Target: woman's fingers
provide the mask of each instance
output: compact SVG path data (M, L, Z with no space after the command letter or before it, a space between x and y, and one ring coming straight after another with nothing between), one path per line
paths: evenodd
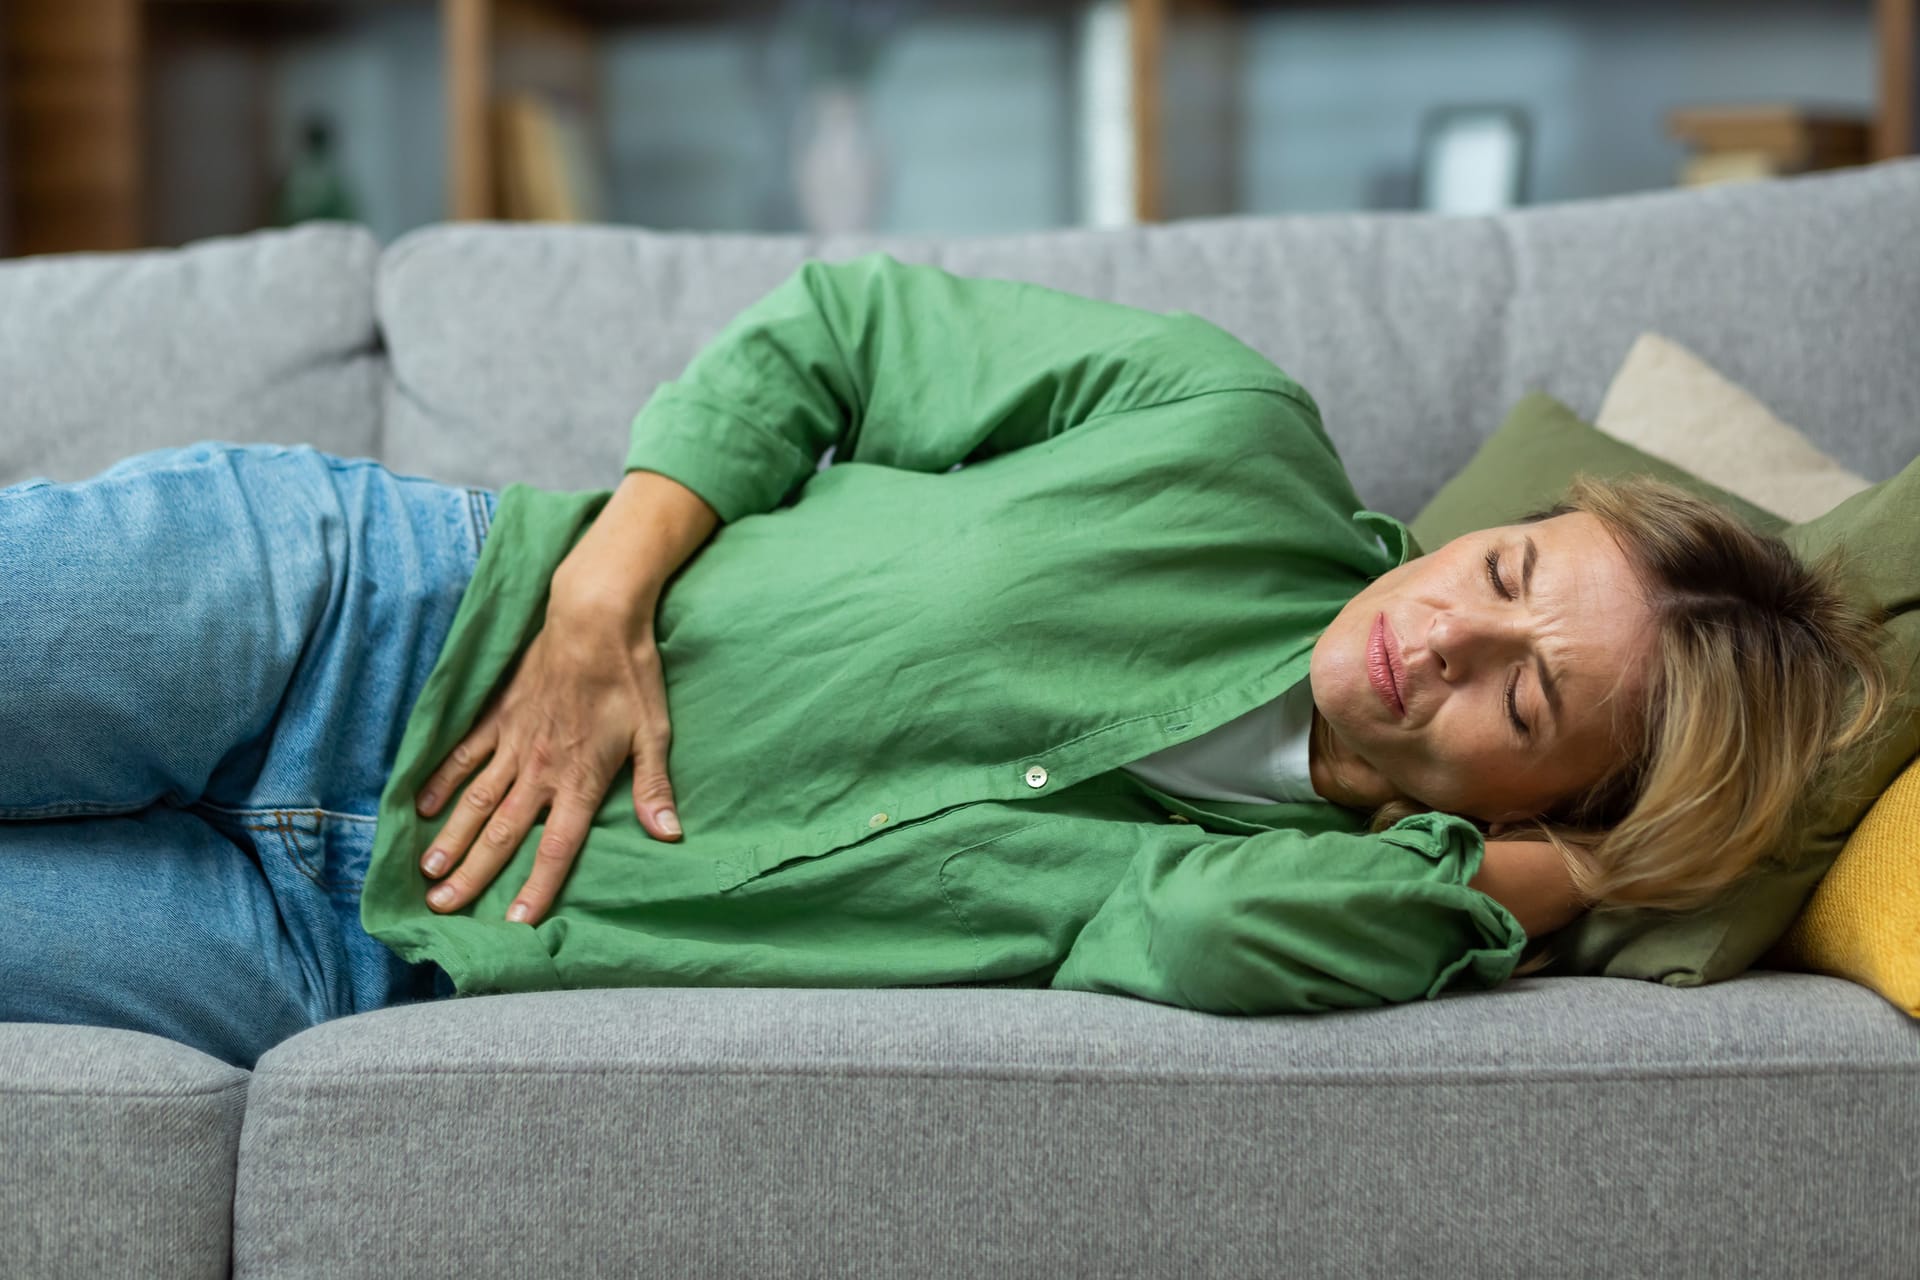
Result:
M481 829L466 856L442 884L428 894L428 902L436 911L447 912L462 909L489 886L513 857L536 821L546 801L536 793L530 779L524 779L512 787L499 807Z
M510 754L499 752L483 772L469 784L421 859L422 870L429 876L439 877L461 866L475 842L515 784L517 770Z
M499 877L548 808L552 808L529 876L514 900L532 924L549 912L590 832L593 820L616 772L630 758L634 766L633 803L642 826L655 840L672 841L682 838L666 767L671 734L661 660L649 630L637 636L626 623L611 627L598 615L578 615L567 626L542 629L494 704L428 779L415 799L423 818L444 810L443 827L420 858L426 876L448 878L427 897L433 910L462 910Z
M441 805L480 764L493 752L499 733L497 717L490 715L471 730L428 779L416 797L416 811L423 817L433 817Z
M664 731L649 737L649 745L635 748L632 792L635 812L645 830L656 839L678 840L682 833L667 772L668 734ZM664 706L664 692L659 699Z
M545 915L566 879L590 830L599 801L564 791L555 797L535 858L533 870L507 914L508 921L537 924Z
M628 749L633 761L632 795L635 812L643 827L654 839L678 840L682 834L668 774L668 759L672 735L664 677L664 666L650 629L631 649L630 663L639 699L639 723Z

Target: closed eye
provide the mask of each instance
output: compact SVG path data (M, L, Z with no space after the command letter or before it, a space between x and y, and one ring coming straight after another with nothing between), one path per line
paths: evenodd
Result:
M1496 592L1504 599L1510 600L1514 598L1510 591L1506 588L1500 577L1498 569L1498 549L1491 549L1486 552L1485 561L1489 578Z
M1506 704L1510 720L1524 737L1530 737L1530 728L1518 715L1516 698L1519 673L1517 668L1506 690Z
M1523 737L1530 737L1530 728L1520 716L1517 710L1517 686L1519 674L1517 668L1506 689L1505 702L1510 720ZM1502 581L1499 572L1498 549L1488 549L1485 558L1488 576L1497 594L1503 599L1510 600L1515 598Z

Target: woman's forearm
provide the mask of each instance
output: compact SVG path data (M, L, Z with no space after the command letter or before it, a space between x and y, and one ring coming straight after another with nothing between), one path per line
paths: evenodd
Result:
M553 574L553 605L571 611L609 613L651 626L653 607L669 579L703 546L719 523L718 513L692 490L659 472L635 470L627 472L596 520Z

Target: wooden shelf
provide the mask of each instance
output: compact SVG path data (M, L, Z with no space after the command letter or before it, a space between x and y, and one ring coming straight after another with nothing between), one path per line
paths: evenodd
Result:
M1914 154L1916 138L1916 109L1915 90L1916 60L1920 58L1920 32L1916 28L1916 0L1876 0L1877 107L1873 143L1874 159L1883 160Z
M596 45L609 28L657 22L702 22L776 11L776 0L385 0L384 4L342 0L5 0L0 5L0 152L7 169L0 190L0 254L134 248L152 242L155 167L146 106L155 36L180 29L260 51L374 8L413 7L437 15L447 109L445 217L498 217L502 204L492 160L490 105L503 93L523 88L562 87L599 117ZM1244 11L1285 7L1274 0L1116 0L1124 6L1125 37L1118 47L1129 118L1125 160L1133 220L1151 222L1169 216L1169 162L1163 114L1170 47L1183 22L1234 23ZM1877 75L1873 155L1879 160L1915 152L1917 0L1859 0L1873 22ZM940 12L1032 13L1037 6L1020 0L948 0ZM252 143L257 171L265 166L264 107ZM1063 15L1082 7L1072 0L1049 0Z
M69 248L118 249L141 244L140 205L142 174L139 122L141 16L138 6L122 0L65 0L36 7L33 0L16 0L4 10L5 151L9 164L7 225L12 252L29 253Z

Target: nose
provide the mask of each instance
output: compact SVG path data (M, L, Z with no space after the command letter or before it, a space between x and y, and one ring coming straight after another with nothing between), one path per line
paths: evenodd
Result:
M1517 611L1465 607L1448 609L1435 613L1430 624L1426 643L1437 675L1451 684L1469 680L1478 668L1489 665L1502 668L1525 648L1526 640L1522 621Z

